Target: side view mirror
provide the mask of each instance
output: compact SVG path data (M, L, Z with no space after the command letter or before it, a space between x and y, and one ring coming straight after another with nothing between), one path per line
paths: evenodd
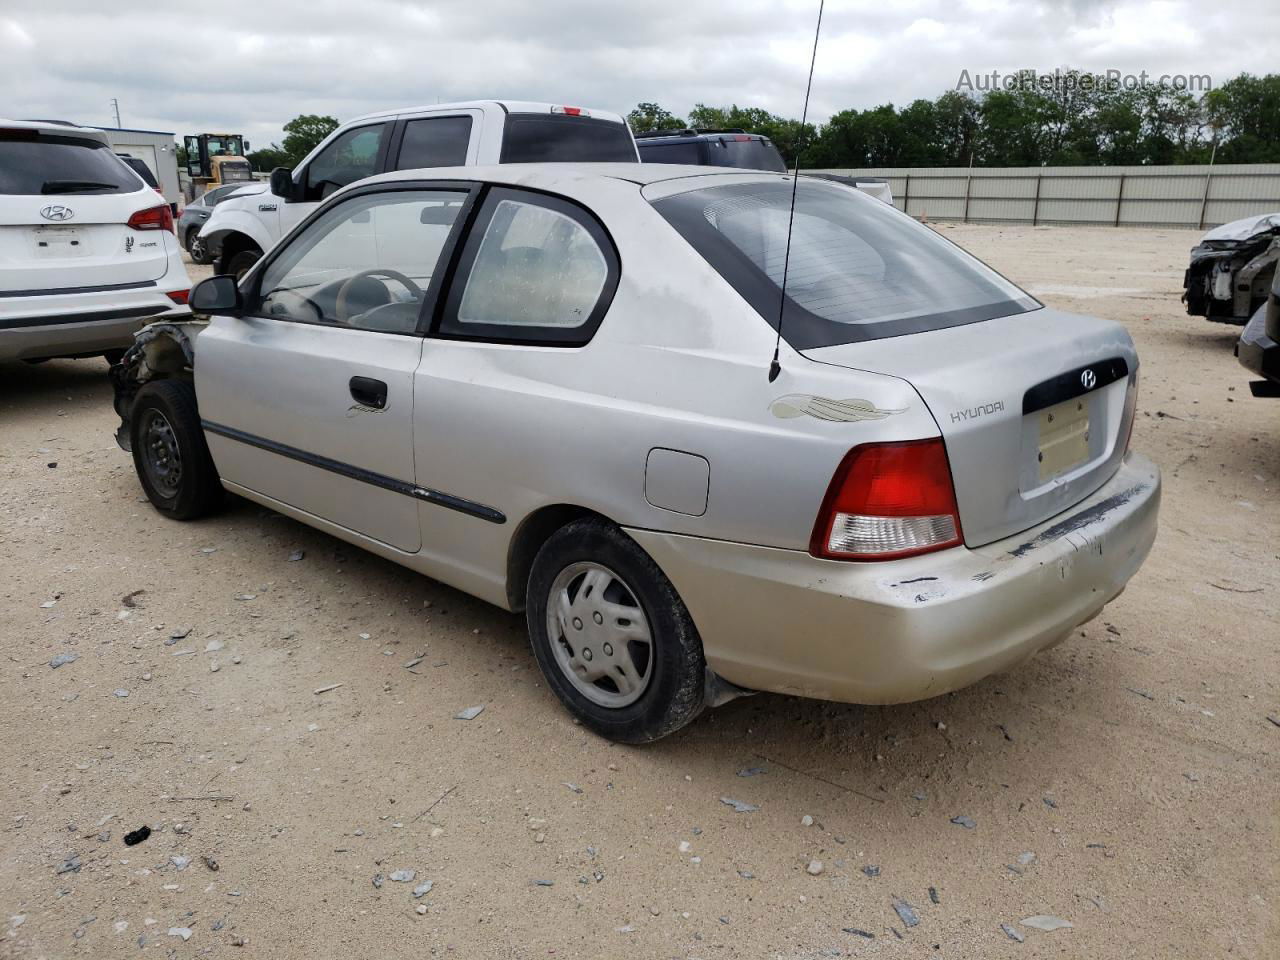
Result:
M294 186L291 169L286 167L278 167L272 170L269 183L271 193L287 200L292 200L294 192Z
M236 278L231 275L219 275L202 280L192 290L189 297L188 304L193 313L212 315L239 316L243 309L243 301Z

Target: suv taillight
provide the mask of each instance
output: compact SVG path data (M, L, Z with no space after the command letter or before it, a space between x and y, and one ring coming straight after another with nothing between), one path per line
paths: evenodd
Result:
M127 227L137 230L174 230L174 223L170 207L166 204L135 212L127 221Z
M878 560L895 559L961 545L963 541L953 483L943 439L933 438L914 441L864 444L850 450L837 468L822 504L811 538L810 553L817 558L844 560Z

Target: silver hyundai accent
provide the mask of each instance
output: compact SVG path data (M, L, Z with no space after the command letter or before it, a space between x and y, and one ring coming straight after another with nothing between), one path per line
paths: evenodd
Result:
M690 722L703 708L756 689L875 705L928 698L968 685L1062 640L1122 591L1154 541L1161 484L1156 466L1127 448L1136 405L1138 362L1131 339L1119 324L1049 309L930 229L843 184L800 178L791 217L793 182L787 174L623 164L498 166L395 172L341 190L277 245L241 283L215 276L192 292L192 309L209 320L148 326L114 374L122 431L147 495L163 515L188 520L213 510L224 488L512 611L525 610L533 649L552 690L585 725L618 742L652 741Z

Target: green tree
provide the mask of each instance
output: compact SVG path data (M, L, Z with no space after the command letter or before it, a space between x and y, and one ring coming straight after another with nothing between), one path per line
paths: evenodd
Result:
M1206 93L1203 99L1205 118L1216 133L1221 143L1217 154L1218 160L1230 162L1280 162L1280 75L1274 74L1258 77L1246 73L1228 81L1220 87Z
M291 162L289 155L277 144L273 144L268 148L262 148L247 154L247 158L255 171L268 172L280 166L289 166Z
M674 115L658 104L653 102L641 102L628 114L627 119L634 133L639 133L660 130L679 129L685 126L685 121Z
M698 103L689 114L688 125L696 129L722 129L730 126L728 119L728 110L724 108L711 107Z
M287 158L287 165L296 166L310 151L339 126L339 122L334 117L315 115L300 115L284 125L283 151Z

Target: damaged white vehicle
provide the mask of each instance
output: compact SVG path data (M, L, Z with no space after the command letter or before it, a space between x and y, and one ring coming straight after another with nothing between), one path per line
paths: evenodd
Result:
M1267 300L1280 258L1280 212L1246 218L1225 224L1207 232L1192 251L1190 264L1184 276L1184 295L1188 314L1220 322L1244 324Z
M619 742L651 741L685 725L705 707L754 689L870 704L935 697L1012 666L1064 638L1121 592L1147 556L1156 533L1161 478L1155 465L1128 449L1137 395L1138 356L1121 325L1051 310L925 226L848 186L804 177L795 193L790 175L666 165L508 165L399 172L364 180L331 196L242 279L215 276L192 291L192 308L209 322L150 326L114 373L122 431L147 497L168 518L207 515L226 489L526 617L533 650L553 692L588 727Z

